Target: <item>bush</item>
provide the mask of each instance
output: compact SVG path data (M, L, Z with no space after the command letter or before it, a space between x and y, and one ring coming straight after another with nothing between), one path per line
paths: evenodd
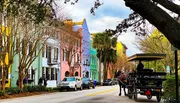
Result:
M175 76L173 75L167 75L166 78L167 80L163 82L163 91L164 89L163 97L165 100L170 101L174 100L176 97L176 85ZM178 84L180 90L180 76L178 79ZM180 95L180 92L179 93Z
M25 87L22 89L26 92L41 92L46 91L46 87L44 86L28 86L26 87Z
M11 88L7 88L5 91L5 93L10 95L13 94L17 94L22 92L20 88L16 87L9 87Z
M54 91L53 88L46 88L45 91L50 92Z
M0 96L4 96L6 94L10 95L15 94L17 94L23 92L51 92L58 91L58 88L47 88L44 86L28 86L24 87L21 91L21 89L17 87L11 87L6 89L5 92L4 92L0 90Z
M0 92L0 96L4 96L5 94L1 89Z
M59 91L59 87L57 87L52 89L54 90L52 91L56 92L57 91L58 92Z
M99 82L97 82L96 85L101 85L101 83Z

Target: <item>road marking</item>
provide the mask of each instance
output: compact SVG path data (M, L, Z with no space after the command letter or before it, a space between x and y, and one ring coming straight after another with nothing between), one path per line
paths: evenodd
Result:
M98 92L87 94L85 95L88 96L94 96L99 94L103 94L109 92L116 90L116 88L111 88L113 89L110 89Z

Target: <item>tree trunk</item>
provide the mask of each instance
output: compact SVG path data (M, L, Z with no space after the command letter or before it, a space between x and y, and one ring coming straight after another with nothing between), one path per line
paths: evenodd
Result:
M152 24L160 30L167 38L170 42L172 44L179 49L180 49L180 24L175 20L167 13L159 7L151 2L150 0L124 0L126 5L127 6L131 8L133 10L138 13L145 19L146 19Z
M74 69L75 68L71 67L70 66L71 76L74 76Z
M2 82L1 87L2 91L5 91L6 78L6 69L8 69L4 66L3 65L2 72Z
M107 61L106 60L107 56L105 54L104 59L104 80L108 79L107 78Z
M99 64L99 81L101 85L101 67L102 55L102 51L100 51Z
M23 84L24 74L23 76L24 72L23 74L23 68L21 67L19 67L19 76L18 80L19 84L19 88L22 89L23 88Z

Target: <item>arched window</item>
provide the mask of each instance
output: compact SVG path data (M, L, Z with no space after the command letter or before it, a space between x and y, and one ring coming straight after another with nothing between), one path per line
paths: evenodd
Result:
M75 72L75 76L78 76L78 72Z
M65 77L68 77L69 75L69 71L66 71L65 73Z
M87 71L86 73L86 77L89 77L89 72Z

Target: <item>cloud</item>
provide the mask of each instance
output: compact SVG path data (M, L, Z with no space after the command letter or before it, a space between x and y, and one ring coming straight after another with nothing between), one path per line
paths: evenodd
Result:
M134 32L130 32L130 31L129 29L126 33L123 33L118 37L118 41L120 41L127 46L128 50L127 48L127 56L130 56L136 53L141 53L141 51L137 49L137 47L135 45L135 41L137 37Z
M91 33L102 32L106 29L115 29L119 22L128 17L128 15L132 12L129 8L125 6L125 4L123 0L99 0L104 3L103 4L103 5L98 8L95 12L96 13L94 17L90 12L91 7L94 5L94 0L79 0L79 1L77 4L73 5L68 4L64 5L69 14L73 15L72 16L73 21L82 21L84 17L85 19L86 17L87 24L89 28L89 32ZM120 35L119 40L120 40L128 47L127 54L127 55L131 55L137 52L139 52L133 44L134 40L135 42L135 34L129 31L125 34Z
M93 21L88 23L88 25L91 31L89 32L93 33L98 32L102 32L106 29L115 29L116 26L119 21L124 20L121 18L108 16L104 16L104 17L96 19L97 20L93 20Z

